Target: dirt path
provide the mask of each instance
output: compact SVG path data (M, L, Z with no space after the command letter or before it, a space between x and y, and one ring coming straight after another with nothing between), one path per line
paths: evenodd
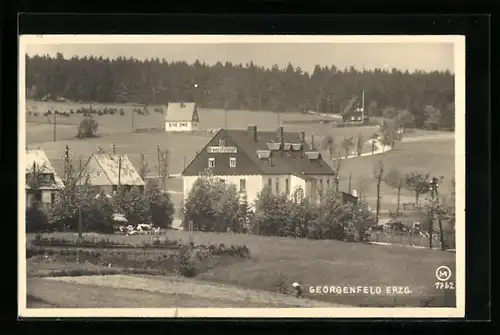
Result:
M162 277L138 275L115 275L111 276L91 276L39 278L32 278L28 284L28 293L50 303L61 305L61 301L53 301L54 297L47 296L47 285L60 285L62 289L65 284L75 284L91 292L95 287L127 292L135 290L136 294L152 293L164 295L163 305L170 303L170 306L181 307L191 307L183 305L185 300L191 303L198 300L197 307L212 307L215 303L220 307L325 307L344 307L346 306L305 299L298 299L293 296L288 295L274 294L270 292L244 289L235 286L215 284L175 277ZM140 304L140 298L130 298L133 304ZM128 304L121 307L129 307ZM146 305L152 302L145 302ZM127 300L122 303L127 304ZM184 297L184 300L178 297Z

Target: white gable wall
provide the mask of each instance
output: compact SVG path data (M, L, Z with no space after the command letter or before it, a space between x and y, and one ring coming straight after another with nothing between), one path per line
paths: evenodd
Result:
M84 182L87 175L89 176L89 181L91 185L100 186L112 186L110 181L101 167L98 163L94 156L89 161L87 165L86 165L82 174L82 182Z
M177 122L173 121L165 121L165 131L172 132L184 132L197 131L198 129L198 122L186 121Z

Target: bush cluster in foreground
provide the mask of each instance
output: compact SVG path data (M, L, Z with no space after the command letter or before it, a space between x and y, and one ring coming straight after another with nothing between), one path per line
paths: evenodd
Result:
M146 222L150 222L156 226L167 228L171 226L175 209L168 193L164 193L156 186L148 187L145 192L135 187L129 190L121 189L111 198L95 190L89 185L77 187L69 183L65 188L57 193L55 202L53 205L36 202L26 209L26 232L30 233L41 232L66 231L79 231L79 215L82 215L83 232L112 233L117 230L117 226L112 219L113 213L122 213L128 218L128 223L133 225Z
M233 245L215 244L201 245L187 244L176 241L165 240L156 245L153 243L147 246L141 245L136 246L119 244L108 241L86 241L83 245L69 239L59 238L61 239L41 238L34 240L27 246L27 259L39 256L49 258L60 259L64 261L75 261L110 267L121 269L129 269L126 271L144 271L164 273L176 273L188 277L193 277L210 267L217 264L224 258L228 257L240 259L250 259L250 251L246 245ZM158 248L158 245L168 245L177 247L168 249Z
M255 213L244 198L242 202L234 185L224 183L213 177L209 170L197 179L184 204L183 210L185 215L184 224L186 230L191 220L193 230L212 232L220 232L251 233L260 235L318 239L332 239L354 241L364 241L368 227L374 223L374 217L363 201L356 204L344 204L338 193L331 189L325 190L319 195L320 201L316 202L304 196L303 189L297 189L292 196L274 194L269 188L265 188L258 196L255 206Z

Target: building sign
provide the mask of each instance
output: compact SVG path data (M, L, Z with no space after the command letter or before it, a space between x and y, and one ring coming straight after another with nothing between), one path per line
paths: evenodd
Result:
M211 147L207 147L207 152L210 153L237 153L237 148L235 147L216 146L215 146L209 146Z

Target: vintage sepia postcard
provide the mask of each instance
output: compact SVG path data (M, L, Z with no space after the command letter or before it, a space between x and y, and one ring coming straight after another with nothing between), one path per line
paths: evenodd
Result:
M26 172L18 174L19 316L26 317L317 317L321 318L368 317L464 317L465 300L465 37L445 36L153 35L21 35L19 41L19 167Z

